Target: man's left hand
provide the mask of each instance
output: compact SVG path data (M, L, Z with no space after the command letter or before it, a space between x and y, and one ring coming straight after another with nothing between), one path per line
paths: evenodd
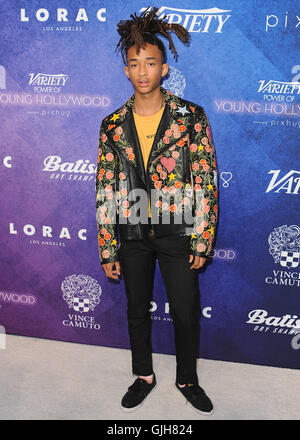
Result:
M205 257L195 256L191 254L189 256L189 262L191 263L193 261L193 263L190 268L191 269L198 269L205 265L206 259ZM194 259L194 261L192 260Z

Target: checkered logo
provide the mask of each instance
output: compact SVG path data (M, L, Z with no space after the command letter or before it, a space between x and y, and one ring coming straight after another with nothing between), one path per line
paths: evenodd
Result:
M289 267L294 268L298 267L300 259L300 252L288 251L281 251L280 258L280 265L284 267L291 268Z
M78 298L74 297L73 302L73 307L75 311L82 312L88 312L89 310L89 299L87 298Z

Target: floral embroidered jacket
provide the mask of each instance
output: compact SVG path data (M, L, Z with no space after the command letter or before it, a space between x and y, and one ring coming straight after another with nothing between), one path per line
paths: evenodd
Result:
M214 147L208 120L203 107L182 99L161 88L166 104L150 153L146 170L144 165L141 150L132 112L134 95L121 107L103 120L100 129L98 152L96 182L96 212L99 252L101 264L119 261L118 252L120 239L142 239L143 224L148 222L147 198L142 215L138 218L137 213L139 190L151 196L151 212L154 233L157 237L170 234L187 234L191 236L190 243L191 254L207 257L211 254L218 215L217 167ZM161 220L165 217L167 221Z

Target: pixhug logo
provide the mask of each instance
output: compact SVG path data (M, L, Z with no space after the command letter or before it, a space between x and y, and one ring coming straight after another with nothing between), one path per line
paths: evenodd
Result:
M165 17L168 23L176 23L181 25L187 29L191 33L206 33L210 32L219 34L223 32L224 24L228 21L231 16L231 10L224 10L216 7L205 9L183 9L173 8L165 6L161 6L157 12L158 17L161 18ZM146 8L141 8L140 12L146 11Z
M284 13L276 15L274 14L266 15L266 20L265 31L268 32L272 29L277 28L275 29L279 29L282 32L283 29L300 29L300 16L297 15L293 13L291 16L287 10L284 15Z

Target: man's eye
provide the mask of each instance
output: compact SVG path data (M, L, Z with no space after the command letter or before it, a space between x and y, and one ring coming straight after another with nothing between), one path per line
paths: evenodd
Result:
M152 66L156 65L154 64L156 63L150 63L147 65Z
M133 64L129 67L133 68L136 67L136 64Z

